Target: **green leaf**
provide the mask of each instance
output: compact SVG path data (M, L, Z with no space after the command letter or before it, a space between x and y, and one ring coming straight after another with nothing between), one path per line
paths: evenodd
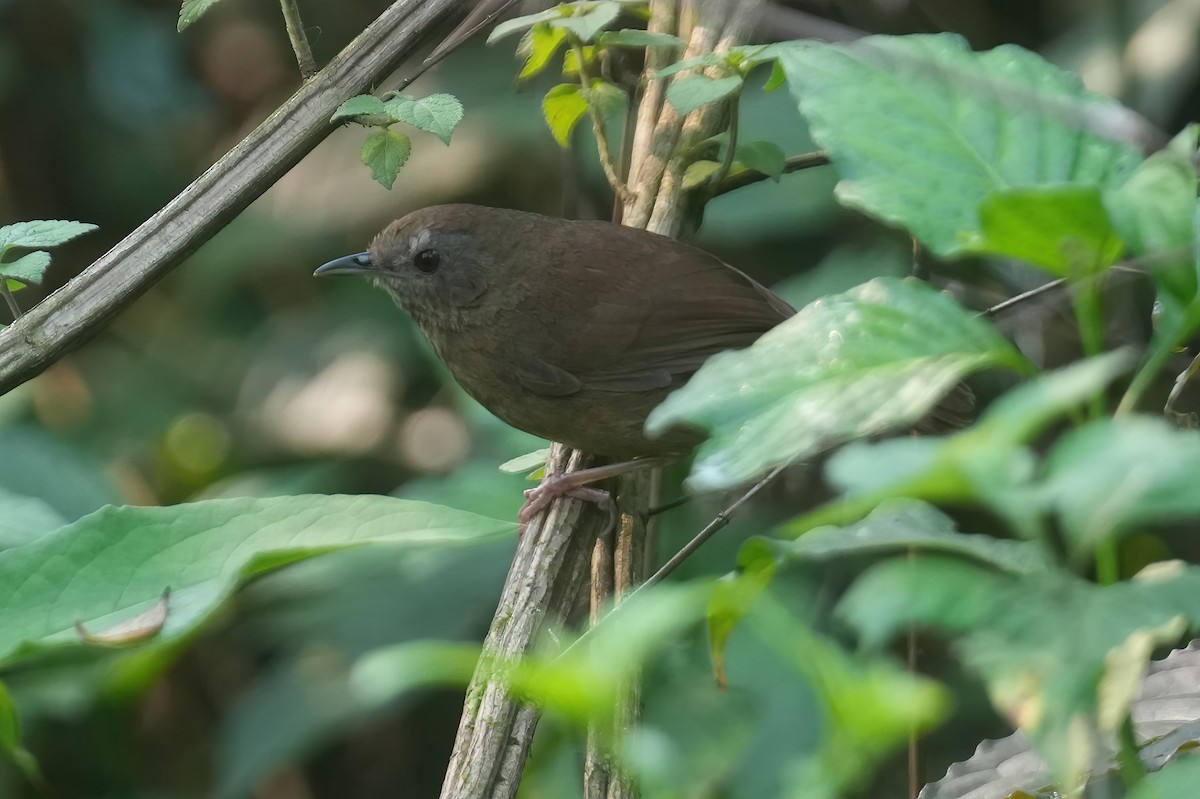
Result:
M38 221L20 222L0 227L0 253L11 247L36 248L51 247L64 243L84 234L97 229L96 225L71 221L53 220L40 220Z
M1006 540L984 535L969 535L958 532L953 521L931 505L905 498L885 501L861 521L842 527L825 527L814 529L794 541L767 540L767 544L782 565L794 561L822 560L838 557L895 553L911 550L959 555L998 569L1016 574L1034 574L1052 569L1053 565L1042 548L1030 542ZM784 526L783 537L792 537Z
M948 692L936 682L907 672L885 660L849 654L833 642L818 635L787 611L768 593L747 617L765 641L779 650L810 683L824 712L821 740L817 752L791 768L788 789L781 795L817 799L837 799L851 794L868 780L878 762L904 744L910 735L930 729L947 716L951 705Z
M739 91L743 84L742 78L736 75L719 78L713 78L700 74L685 77L672 81L667 90L667 98L680 114L685 115L701 107L728 97Z
M0 278L8 278L8 289L14 292L24 288L29 285L40 285L44 279L44 275L51 262L50 253L39 250L27 254L13 261L6 263L0 263Z
M755 539L746 543L739 552L737 572L726 576L717 582L710 597L706 615L710 650L716 682L722 687L727 687L727 678L725 665L725 651L732 632L751 609L756 601L773 579L776 571L776 560L767 544L761 539Z
M978 208L983 232L970 242L970 250L1014 257L1043 268L1057 276L1078 278L1101 271L1117 261L1125 248L1109 219L1098 187L1069 185L1006 189L989 194Z
M957 560L927 557L912 560L893 560L871 568L847 593L836 610L871 646L878 646L914 624L949 632L961 661L985 680L993 704L1025 732L1058 776L1063 794L1069 794L1086 779L1085 768L1123 720L1153 647L1177 640L1185 630L1200 627L1200 569L1175 563L1154 565L1133 581L1100 587L1061 571L1015 578Z
M728 68L732 68L729 64L727 56L720 53L710 52L679 61L657 70L655 77L659 79L673 75L685 70L696 68L705 68L715 66L724 66Z
M330 119L330 123L338 123L345 120L351 120L366 125L386 125L393 121L388 113L382 100L374 95L359 95L350 98L341 104Z
M576 84L561 84L552 88L546 95L543 101L543 111L545 119L555 139L563 149L569 148L571 134L575 126L588 110L588 103L583 95L581 87Z
M610 121L616 118L625 110L628 98L625 92L619 87L600 79L593 79L591 87L586 94L586 98L589 104L596 108L604 119Z
M777 144L767 141L754 141L737 145L735 153L735 158L748 168L761 173L777 181L785 169L787 156Z
M377 496L296 496L280 498L200 501L171 507L107 507L30 544L0 552L0 613L7 621L0 628L0 661L11 660L23 643L67 644L79 641L73 625L80 621L93 630L104 630L142 612L156 603L166 588L172 592L160 640L175 639L192 631L210 615L240 581L324 552L372 543L412 546L438 544L443 546L513 533L514 525L441 506Z
M560 28L553 27L543 22L535 25L524 35L518 48L518 54L526 59L517 79L522 81L532 78L544 70L566 39L566 31Z
M1084 91L1077 77L1014 45L974 54L958 35L872 36L847 44L802 43L776 47L776 54L816 143L829 152L842 180L837 189L839 201L889 223L909 230L936 254L944 257L962 254L981 227L977 209L987 196L1006 189L1061 184L1107 188L1120 185L1143 158L1138 147L1080 129L1078 121L1124 112L1116 102Z
M685 42L675 36L668 34L635 29L624 29L617 31L610 31L601 34L597 40L597 44L602 47L663 47L681 49L685 46Z
M1185 306L1195 300L1197 292L1197 264L1195 220L1197 212L1197 174L1192 158L1195 152L1196 130L1190 129L1187 155L1170 147L1154 154L1138 167L1124 185L1105 194L1104 201L1113 224L1134 256L1153 257L1149 271L1159 288L1160 294L1166 294Z
M177 30L181 32L207 12L210 7L216 4L219 0L184 0L181 9L177 25Z
M1132 353L1118 351L1079 362L1036 378L997 398L973 427L948 437L897 438L881 442L854 441L833 455L826 465L826 479L847 495L844 500L790 522L782 531L793 538L824 524L847 524L860 518L888 498L907 497L935 502L979 502L1010 522L1016 532L1029 539L1040 534L1045 503L1034 486L1035 460L1027 445L1053 421L1093 397L1132 365Z
M739 484L776 465L789 463L844 440L917 422L965 375L991 365L1027 369L1026 361L984 321L971 314L954 300L917 280L876 279L845 293L817 300L743 350L718 354L705 363L690 381L651 413L646 426L651 435L683 421L709 431L712 436L699 448L690 480L697 487L710 488Z
M1126 415L1094 421L1066 434L1056 443L1045 462L1044 501L1058 512L1070 552L1079 560L1090 554L1098 543L1115 535L1129 533L1146 524L1200 517L1200 492L1195 490L1195 481L1200 472L1200 432L1178 429L1157 418Z
M1200 783L1200 758L1193 756L1185 756L1177 759L1161 770L1148 775L1127 793L1127 799L1181 799L1191 794Z
M684 191L692 191L706 184L720 171L721 163L716 161L708 160L700 160L690 164L684 173L682 187Z
M579 51L571 49L564 54L562 73L564 77L575 77L577 80L580 70ZM580 48L582 52L585 70L589 70L595 64L596 58L596 48L592 45L588 45Z
M23 496L0 488L0 551L27 544L44 536L65 525L68 521L44 501L38 498Z
M486 43L490 44L518 32L535 26L541 23L545 23L559 19L571 13L571 9L564 5L559 5L545 11L512 19L497 25L488 36Z
M785 84L787 80L786 74L781 64L776 60L772 66L772 71L768 79L764 84L763 89L764 92L773 92Z
M392 188L399 171L407 160L411 152L411 141L406 134L389 130L380 130L365 141L360 154L362 162L371 169L372 178L388 189Z
M621 8L619 3L606 1L574 4L572 8L574 13L570 16L561 17L548 21L552 26L559 27L568 31L584 43L591 43L601 31L618 18Z
M384 104L386 110L394 119L435 135L445 143L449 144L452 133L463 117L464 113L462 103L451 94L439 93L418 99L398 95Z
M510 459L498 467L501 472L512 474L523 474L544 467L550 452L549 448L544 448Z

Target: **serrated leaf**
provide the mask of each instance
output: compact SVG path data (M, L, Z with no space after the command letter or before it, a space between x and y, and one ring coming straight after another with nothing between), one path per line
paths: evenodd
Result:
M181 32L198 19L220 0L183 0L177 25L177 30Z
M374 95L359 95L350 98L341 104L330 119L331 124L347 120L359 121L363 117L373 118L361 124L378 124L389 117L383 101Z
M601 31L617 19L621 10L620 3L604 0L591 4L577 4L572 6L573 14L548 21L553 26L563 28L571 33L584 43L591 43Z
M562 148L569 148L571 134L575 126L588 110L588 104L578 84L561 84L552 88L546 95L543 101L543 114L551 133Z
M574 76L577 80L580 69L579 56L579 52L574 49L570 49L564 55L562 73L564 77L569 77ZM588 45L580 48L583 54L585 68L589 68L595 63L596 57L596 48L592 45Z
M529 79L541 73L549 63L566 39L566 31L560 28L553 27L543 22L535 25L524 35L518 48L518 54L526 59L518 77L521 81Z
M15 292L29 285L40 285L44 278L45 273L51 262L50 253L38 250L27 254L11 262L5 263L0 263L0 278L8 278L7 285L10 291Z
M610 31L601 34L596 43L602 47L664 47L682 49L686 44L676 36L668 34L635 29L624 29L617 31Z
M620 87L599 79L594 79L586 95L587 102L598 110L603 119L611 121L625 111L628 97Z
M1117 262L1125 248L1106 212L1099 187L1069 185L1006 189L986 195L979 208L982 233L970 242L970 250L1013 257L1043 268L1057 276L1078 278L1097 273Z
M692 191L706 184L721 168L720 162L708 160L695 161L687 167L683 177L682 185L683 191Z
M787 156L777 144L767 141L754 141L737 145L734 158L748 168L761 173L777 182L786 167Z
M841 179L836 196L844 204L912 232L933 252L943 257L961 254L972 236L981 231L977 208L987 195L1006 189L1066 183L1104 188L1120 185L1143 158L1139 147L1080 129L1080 120L1093 119L1104 112L1123 113L1116 102L1085 91L1077 78L1019 47L1007 45L981 53L971 52L962 38L948 34L897 37L873 36L846 44L805 43L775 46L779 61L815 141L829 153Z
M496 26L489 35L486 41L489 44L536 25L558 19L572 12L565 5L559 5L545 11L508 20Z
M741 483L774 466L798 460L837 442L917 422L965 375L988 366L1028 368L1023 358L992 328L949 297L918 281L880 278L845 293L819 299L742 351L721 353L708 360L691 379L651 413L646 426L651 435L682 422L710 431L710 438L699 448L689 481L697 487L713 488Z
M741 89L743 82L741 77L735 75L719 78L712 78L703 74L688 76L672 81L667 90L667 98L680 114L686 115L703 106L725 99Z
M57 246L98 228L95 224L58 220L39 220L11 224L0 228L0 254L9 247L39 248Z
M321 553L365 544L444 545L512 534L515 525L436 505L377 496L301 496L264 499L209 500L168 507L107 507L32 543L0 552L0 613L7 621L0 628L0 661L12 661L23 645L77 645L76 621L101 630L129 619L157 603L165 589L171 589L171 604L158 638L169 641L193 630L245 579Z
M384 104L386 110L394 119L435 135L449 145L452 133L464 116L464 110L460 101L451 94L439 93L416 99L401 95L396 96Z
M399 171L407 160L411 152L411 142L408 136L399 132L388 130L381 130L365 140L360 153L362 162L371 169L372 178L388 189L392 188Z

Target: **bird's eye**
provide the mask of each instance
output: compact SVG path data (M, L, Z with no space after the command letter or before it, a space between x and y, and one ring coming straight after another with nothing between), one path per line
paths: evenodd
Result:
M417 253L414 257L413 262L416 268L420 271L427 274L436 271L440 264L441 260L439 252L434 249L425 249Z

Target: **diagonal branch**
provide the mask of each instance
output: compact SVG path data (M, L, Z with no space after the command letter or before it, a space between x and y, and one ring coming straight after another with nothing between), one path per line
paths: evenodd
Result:
M462 0L398 0L324 68L241 142L163 208L76 277L0 333L0 394L39 374L70 349L82 343L111 318L215 234L325 138L332 129L328 120L341 102L379 82L413 51L435 25Z

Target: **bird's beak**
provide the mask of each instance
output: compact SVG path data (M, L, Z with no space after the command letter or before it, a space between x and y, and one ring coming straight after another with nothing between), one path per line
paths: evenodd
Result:
M333 275L366 275L375 274L376 270L369 253L365 252L342 257L324 264L314 271L314 276L321 277Z

